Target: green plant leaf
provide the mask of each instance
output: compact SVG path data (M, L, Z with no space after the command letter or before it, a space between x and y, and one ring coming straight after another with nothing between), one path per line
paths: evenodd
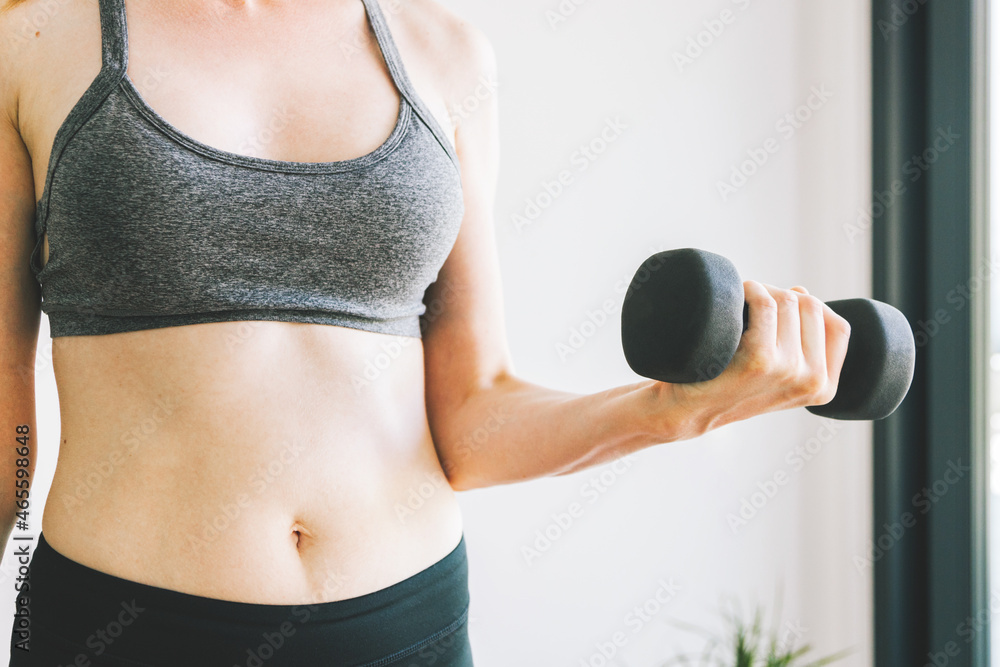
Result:
M729 628L726 641L714 634L696 626L677 621L670 624L706 638L706 642L699 664L704 665L716 664L720 667L822 667L842 659L855 651L849 649L802 664L802 660L812 650L810 645L785 647L778 637L778 621L776 615L769 633L765 637L762 608L756 606L751 622L745 621L741 615L733 610L721 612L726 624ZM674 664L690 665L689 660L694 654L678 655L671 661L665 662L664 667Z

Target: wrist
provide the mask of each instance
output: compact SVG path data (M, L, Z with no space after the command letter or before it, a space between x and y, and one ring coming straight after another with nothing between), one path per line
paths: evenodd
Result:
M722 414L706 392L695 389L695 385L689 385L652 381L648 387L647 415L646 420L648 434L658 442L671 442L696 438L717 427Z

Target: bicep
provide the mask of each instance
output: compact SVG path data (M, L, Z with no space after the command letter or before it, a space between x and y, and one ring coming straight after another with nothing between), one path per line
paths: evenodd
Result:
M423 334L428 408L430 412L458 407L473 391L490 386L498 377L513 372L506 336L499 261L495 238L493 213L499 160L499 142L496 95L492 94L476 111L463 116L455 131L455 143L460 165L465 213L456 241L435 282L427 291ZM493 68L492 53L486 43L487 55L479 59L485 69ZM460 89L455 91L456 96L463 95ZM495 70L486 73L494 77Z

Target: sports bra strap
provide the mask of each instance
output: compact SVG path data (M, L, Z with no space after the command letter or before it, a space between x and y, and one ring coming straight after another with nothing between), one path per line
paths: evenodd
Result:
M458 168L458 159L453 147L428 107L423 102L410 81L378 0L362 0L377 41L392 78L401 95L407 100L430 130ZM389 0L397 4L407 0Z
M127 69L128 55L128 42L126 13L124 0L99 0L101 20L103 61L104 67L124 73Z

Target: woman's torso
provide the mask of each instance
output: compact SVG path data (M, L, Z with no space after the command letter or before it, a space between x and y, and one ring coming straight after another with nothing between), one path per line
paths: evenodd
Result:
M435 454L425 411L421 339L327 325L276 321L233 321L158 328L109 335L53 337L52 362L59 392L61 429L58 464L43 518L45 536L56 550L85 565L124 578L204 596L259 603L286 604L344 599L386 587L429 566L452 550L461 538L461 514ZM361 2L312 2L249 9L210 3L162 3L128 0L129 76L151 107L178 129L213 148L275 160L323 162L361 157L379 146L393 130L401 98L384 65ZM29 75L19 79L19 116L22 135L32 156L37 198L41 197L52 143L62 122L101 68L101 29L96 1L68 0L19 49ZM416 57L405 60L414 85L443 127L448 116Z

